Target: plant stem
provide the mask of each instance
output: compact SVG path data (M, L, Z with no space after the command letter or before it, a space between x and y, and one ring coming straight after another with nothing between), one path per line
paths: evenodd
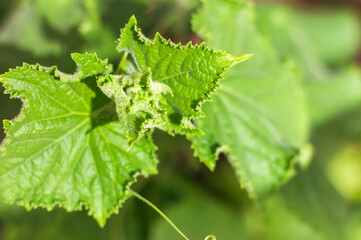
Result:
M185 240L189 240L181 231L164 213L148 200L136 192L130 189L129 190L133 196L139 199L144 202L156 211L172 226Z

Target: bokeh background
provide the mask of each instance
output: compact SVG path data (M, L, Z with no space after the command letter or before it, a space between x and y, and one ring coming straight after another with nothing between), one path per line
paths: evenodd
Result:
M246 192L241 189L225 156L221 156L215 171L211 172L193 156L189 142L182 136L171 137L159 131L154 132L155 143L159 146L158 154L160 162L158 175L138 181L133 188L159 207L193 240L202 239L209 234L215 234L219 240L237 239L312 240L345 239L354 240L361 239L361 23L361 2L357 0L307 0L273 1L255 1L257 28L268 36L274 47L284 58L292 58L298 62L310 103L309 107L312 129L310 138L314 148L314 156L307 169L299 169L298 175L267 199L257 203L248 199ZM71 73L75 71L75 66L70 57L71 52L96 52L100 58L108 58L115 66L120 58L115 49L115 40L119 37L119 32L131 15L135 15L145 35L151 38L156 31L175 42L188 42L199 43L203 41L191 29L191 16L201 6L201 2L196 0L0 0L0 74L23 63L39 63L46 66L57 65L60 70ZM182 239L153 209L136 199L129 199L118 215L113 215L104 228L100 229L94 220L84 212L67 213L63 208L50 212L40 209L29 211L19 207L0 204L0 240L7 240L145 240ZM1 93L0 98L0 120L17 117L21 107L21 101ZM0 130L0 140L6 136ZM0 93L4 90L0 84Z

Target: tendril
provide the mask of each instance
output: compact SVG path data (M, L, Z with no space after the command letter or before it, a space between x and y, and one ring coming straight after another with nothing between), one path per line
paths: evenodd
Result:
M135 197L146 203L148 205L161 215L178 233L186 240L189 240L189 238L185 236L185 234L179 229L178 228L163 212L148 200L136 192L132 191L134 190L129 189L130 193ZM216 240L212 238L208 240ZM206 240L209 238L207 236Z
M185 236L185 234L179 229L176 226L163 212L152 203L148 200L136 192L130 189L129 188L130 193L135 197L144 202L152 208L157 212L173 227L185 240L189 240L189 238ZM213 235L209 235L204 239L207 240L216 240L216 237Z
M209 235L204 239L207 240L216 240L216 237L213 235Z

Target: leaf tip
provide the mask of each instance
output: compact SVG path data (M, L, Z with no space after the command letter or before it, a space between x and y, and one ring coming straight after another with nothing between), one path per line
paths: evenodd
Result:
M135 16L136 15L132 15L129 20L128 23L128 25L133 26L137 25L137 20Z
M94 216L95 219L99 226L99 227L103 229L106 223L107 219L107 218L104 214L103 216L99 216L98 218L98 216Z
M246 54L238 56L232 56L233 60L235 63L239 63L244 61L247 60L253 56L255 55L252 53L248 53L250 54Z
M78 59L79 58L81 54L79 53L73 52L75 53L71 53L71 57L75 62L77 58Z
M137 27L137 20L135 16L133 14L129 19L128 23L127 23L123 29L121 29L121 33L133 30L134 29Z
M154 39L155 40L161 42L165 40L163 38L159 32L156 32Z

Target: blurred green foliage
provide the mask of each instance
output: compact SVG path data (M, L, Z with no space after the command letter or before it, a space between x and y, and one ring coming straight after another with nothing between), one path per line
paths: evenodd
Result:
M259 202L252 202L239 186L230 166L222 155L214 172L210 172L192 156L189 143L181 136L171 137L159 132L155 133L156 144L160 147L158 154L161 161L159 175L140 181L133 188L158 206L192 239L204 239L207 234L215 234L218 239L346 239L353 240L361 239L361 187L360 176L361 152L361 74L359 65L355 60L359 52L361 36L359 15L353 10L328 5L321 8L294 8L284 4L272 4L257 3L255 12L256 28L271 42L272 46L283 59L294 59L300 70L300 76L308 98L308 107L312 123L311 142L314 148L314 158L307 169L298 169L298 175L278 191L268 198ZM197 1L174 0L170 1L152 0L106 0L47 1L43 0L2 0L0 4L0 73L26 62L33 63L40 62L44 65L56 65L71 73L75 68L69 57L70 52L96 51L99 57L108 57L115 66L120 59L114 53L114 40L131 15L135 15L147 36L152 36L157 30L176 41L199 40L191 30L190 17L201 4ZM0 239L8 240L83 239L142 240L181 239L174 230L150 208L139 201L131 200L126 203L120 214L112 217L105 228L101 229L83 212L69 213L59 209L49 213L41 209L29 212L14 206L0 205ZM6 95L0 95L0 119L10 119L18 114L21 104L19 100L11 99ZM236 21L233 26L223 26L231 31L233 27L242 29L242 24ZM0 139L5 136L1 132Z

